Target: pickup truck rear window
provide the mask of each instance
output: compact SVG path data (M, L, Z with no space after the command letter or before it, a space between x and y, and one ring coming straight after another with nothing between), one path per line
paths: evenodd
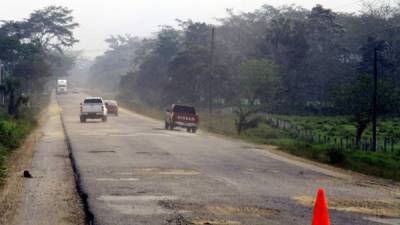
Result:
M105 103L109 105L117 106L117 102L112 100L105 100Z
M173 109L173 112L181 113L192 114L196 114L195 108L193 107L187 106L175 105Z
M84 101L85 105L87 103L92 104L90 103L95 103L102 104L102 100L100 99L85 99Z

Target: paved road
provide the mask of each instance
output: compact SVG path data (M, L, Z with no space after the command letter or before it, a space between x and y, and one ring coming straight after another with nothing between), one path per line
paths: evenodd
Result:
M255 225L260 224L310 224L311 216L311 201L318 187L325 187L330 206L335 209L330 211L332 224L351 225L360 224L365 225L381 223L373 222L375 215L399 216L399 188L394 184L342 173L301 162L288 159L272 152L244 142L220 137L206 133L190 134L182 130L166 131L160 122L123 110L118 117L110 117L107 123L97 122L79 123L79 104L84 96L78 93L59 97L66 128L82 181L82 188L88 195L89 206L95 217L95 223L102 225L155 224L212 224L216 225L231 224ZM398 224L398 220L386 220L394 224Z

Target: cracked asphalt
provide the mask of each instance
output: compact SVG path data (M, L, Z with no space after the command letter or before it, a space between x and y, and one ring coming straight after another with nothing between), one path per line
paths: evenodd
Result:
M58 97L67 134L71 143L72 153L76 161L76 166L81 178L81 188L88 196L89 209L93 213L95 224L103 225L154 224L206 224L223 225L238 224L247 225L270 224L293 224L302 225L310 224L312 208L311 207L317 188L322 187L326 190L328 201L332 199L333 205L330 211L331 224L354 225L400 224L400 197L399 184L331 169L302 161L298 161L245 142L216 136L205 132L190 134L182 130L168 131L163 129L163 123L122 109L119 117L109 116L108 122L92 121L85 123L79 123L79 104L85 96L81 94L71 94Z

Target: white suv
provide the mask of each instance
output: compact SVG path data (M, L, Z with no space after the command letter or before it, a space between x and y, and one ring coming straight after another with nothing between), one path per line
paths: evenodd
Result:
M86 119L102 119L103 123L107 121L107 109L102 98L100 97L86 97L81 105L80 110L80 122L86 122Z

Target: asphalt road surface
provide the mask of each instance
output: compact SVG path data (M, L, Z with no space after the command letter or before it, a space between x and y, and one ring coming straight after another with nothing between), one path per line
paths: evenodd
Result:
M322 186L326 191L330 209L331 224L349 225L390 224L399 224L400 209L399 188L397 184L342 172L291 159L251 144L202 132L191 134L182 130L168 131L163 129L163 122L153 120L122 109L118 117L109 116L108 122L92 121L85 123L79 123L79 104L85 96L81 94L71 94L58 97L67 133L71 143L71 147L81 179L82 191L87 194L89 209L94 214L94 223L99 225L182 224L246 225L268 224L303 225L310 224L312 211L311 205L317 189Z

